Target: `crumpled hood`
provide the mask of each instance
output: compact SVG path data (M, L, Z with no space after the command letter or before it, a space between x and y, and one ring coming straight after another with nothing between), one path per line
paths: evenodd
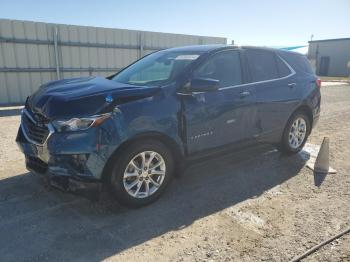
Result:
M130 101L152 96L156 93L160 91L160 87L153 87L137 86L120 83L100 77L86 77L82 78L77 78L67 79L50 82L42 86L32 95L28 99L26 104L34 113L38 113L49 119L63 119L75 117L89 116L108 112L112 111L116 105ZM113 101L107 101L106 97L113 98Z

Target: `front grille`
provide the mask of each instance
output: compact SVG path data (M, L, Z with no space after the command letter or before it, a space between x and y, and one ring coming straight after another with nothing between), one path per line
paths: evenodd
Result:
M26 114L30 114L28 112L24 112L22 115L22 124L24 128L24 130L23 130L28 138L33 141L40 144L43 144L46 140L50 132L46 124L40 124L36 122L35 122Z

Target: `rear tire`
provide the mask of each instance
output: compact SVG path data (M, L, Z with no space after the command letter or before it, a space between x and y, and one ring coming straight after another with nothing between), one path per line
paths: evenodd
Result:
M290 154L294 154L298 152L302 149L305 144L310 133L311 127L309 117L305 113L298 111L293 114L288 121L285 127L283 134L280 148L283 153Z
M171 151L163 144L156 140L150 139L148 140L137 141L131 144L122 152L117 156L116 161L112 169L112 173L110 179L110 186L118 201L123 205L130 207L139 207L147 205L153 202L162 194L172 177L174 168L174 160Z

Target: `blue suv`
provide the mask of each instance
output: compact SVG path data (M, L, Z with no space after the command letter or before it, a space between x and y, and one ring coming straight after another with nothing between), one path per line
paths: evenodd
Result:
M52 181L62 181L58 184L67 186L74 181L102 182L110 185L120 203L130 206L142 206L155 200L165 189L174 173L180 171L186 161L233 148L238 149L255 143L271 143L287 153L296 153L303 147L320 114L320 81L314 74L306 57L293 52L266 48L216 45L204 45L166 49L146 56L110 77L89 77L68 79L50 82L43 85L26 100L16 141L25 155L27 168L32 172L44 174Z

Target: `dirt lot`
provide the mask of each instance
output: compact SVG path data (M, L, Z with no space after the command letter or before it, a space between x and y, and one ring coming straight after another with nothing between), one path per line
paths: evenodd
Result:
M25 170L23 157L14 141L19 123L19 115L0 117L0 261L27 261L58 260L99 261L103 260L120 261L201 261L205 260L222 261L287 261L314 245L350 227L350 146L350 85L322 86L323 103L320 122L309 139L310 143L321 144L323 136L330 136L330 150L331 166L338 170L337 174L324 177L314 177L313 172L306 168L300 156L285 157L276 152L264 153L262 149L244 154L233 154L203 162L190 167L181 178L175 179L161 199L152 205L138 210L128 210L117 205L112 198L105 196L98 202L93 202L85 198L60 192L45 186L43 180ZM350 261L350 235L348 234L324 247L309 257L304 261Z

